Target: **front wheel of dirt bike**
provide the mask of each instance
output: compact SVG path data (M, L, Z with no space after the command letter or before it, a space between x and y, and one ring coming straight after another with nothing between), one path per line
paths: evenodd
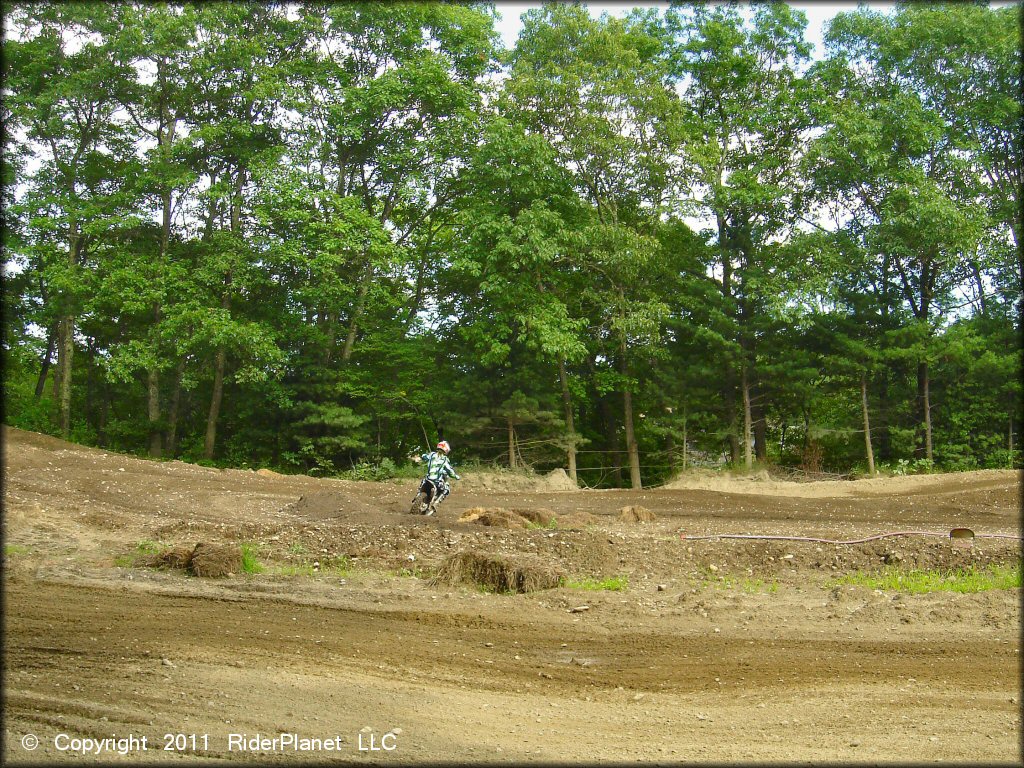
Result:
M429 494L423 491L419 491L411 504L410 514L421 515L426 513L428 508L428 502Z

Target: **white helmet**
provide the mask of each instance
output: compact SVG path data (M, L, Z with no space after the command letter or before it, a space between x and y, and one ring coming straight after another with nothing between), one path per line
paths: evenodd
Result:
M450 446L448 442L442 439L437 445L437 450L441 451L446 455L450 453Z

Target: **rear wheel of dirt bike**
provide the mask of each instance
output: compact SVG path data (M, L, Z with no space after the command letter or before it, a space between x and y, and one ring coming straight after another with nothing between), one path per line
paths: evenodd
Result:
M422 491L419 491L414 499L410 508L410 514L421 515L426 510L428 494Z

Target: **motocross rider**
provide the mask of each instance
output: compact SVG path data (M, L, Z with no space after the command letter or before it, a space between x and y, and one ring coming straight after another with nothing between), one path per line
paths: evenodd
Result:
M435 451L423 454L418 457L420 461L426 461L426 476L421 485L421 491L430 492L427 481L433 482L437 489L437 495L431 502L425 514L429 515L433 514L436 508L450 493L450 489L446 480L450 476L458 480L462 478L454 470L449 460L450 446L447 441L442 440L438 443Z

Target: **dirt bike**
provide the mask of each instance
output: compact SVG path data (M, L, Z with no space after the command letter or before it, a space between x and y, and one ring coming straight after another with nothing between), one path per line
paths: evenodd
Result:
M438 486L437 482L424 477L421 483L417 493L412 502L410 509L410 513L420 515L429 516L435 514L438 501L437 497L444 489ZM442 478L440 482L447 485L447 482Z

